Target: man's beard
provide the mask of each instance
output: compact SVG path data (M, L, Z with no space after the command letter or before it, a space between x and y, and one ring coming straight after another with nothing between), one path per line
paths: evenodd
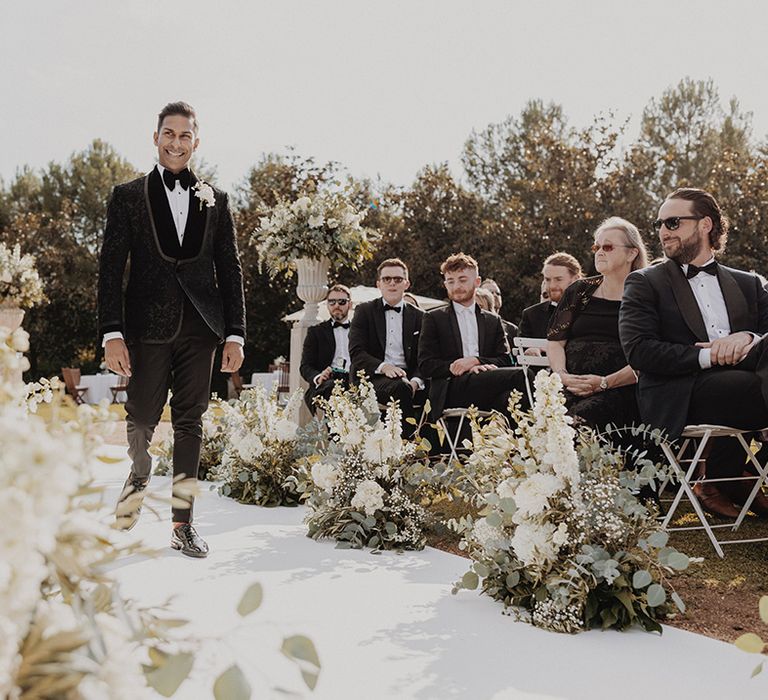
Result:
M676 253L666 256L681 265L688 264L693 260L701 253L702 246L702 242L697 236L685 241L680 240L680 244Z

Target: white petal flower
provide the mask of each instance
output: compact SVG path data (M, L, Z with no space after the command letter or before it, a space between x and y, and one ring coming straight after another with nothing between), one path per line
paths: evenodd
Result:
M351 507L358 509L362 509L366 515L370 516L374 515L376 510L381 510L384 506L383 497L385 493L383 488L376 482L372 480L364 480L359 483L354 496L351 500Z

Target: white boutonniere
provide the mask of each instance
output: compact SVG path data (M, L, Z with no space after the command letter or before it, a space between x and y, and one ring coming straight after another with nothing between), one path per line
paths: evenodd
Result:
M208 184L201 180L195 184L193 188L195 195L200 201L200 209L202 209L204 203L208 207L214 206L215 202L215 198L213 188Z

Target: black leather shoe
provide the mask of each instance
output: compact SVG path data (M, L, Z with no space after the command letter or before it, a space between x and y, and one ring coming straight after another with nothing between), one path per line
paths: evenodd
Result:
M115 513L117 526L123 530L130 530L137 524L140 515L144 493L148 483L148 479L143 479L132 476L129 476L125 483L117 504Z
M179 551L184 555L197 558L203 558L207 557L209 550L208 546L204 540L198 535L192 525L188 523L173 527L171 542L171 547Z

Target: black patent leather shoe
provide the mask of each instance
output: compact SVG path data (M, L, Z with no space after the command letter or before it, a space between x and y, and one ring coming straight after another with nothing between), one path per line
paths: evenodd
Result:
M179 551L184 555L197 558L203 558L207 557L209 550L208 546L204 540L199 536L191 524L185 523L173 528L171 540L171 547Z
M117 528L124 530L131 530L136 524L140 516L144 493L148 483L148 479L143 479L132 476L129 476L124 485L117 503L115 514Z

